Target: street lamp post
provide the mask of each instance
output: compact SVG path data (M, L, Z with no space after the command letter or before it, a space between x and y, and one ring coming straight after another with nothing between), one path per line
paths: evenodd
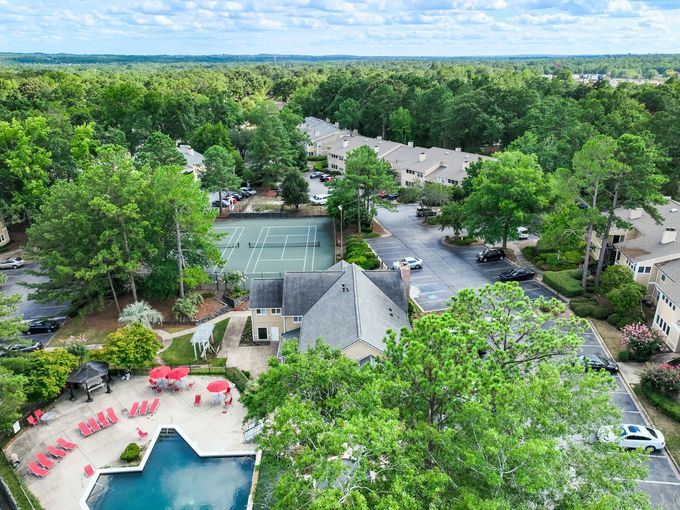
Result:
M342 250L344 246L343 239L343 209L342 205L338 205L338 209L340 212L340 238L341 244L340 242L341 250Z

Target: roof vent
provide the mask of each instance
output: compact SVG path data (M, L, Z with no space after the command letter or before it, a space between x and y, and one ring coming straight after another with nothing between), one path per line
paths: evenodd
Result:
M629 220L630 219L632 220L641 218L643 213L643 209L641 208L635 208L630 210Z
M662 236L661 240L661 244L668 244L674 242L675 242L677 236L677 232L675 228L669 227L667 227L663 233Z
M426 157L426 153L425 152L421 152L418 158L419 162L421 162L425 161Z
M348 147L348 139L343 139L342 142L342 147L344 148Z

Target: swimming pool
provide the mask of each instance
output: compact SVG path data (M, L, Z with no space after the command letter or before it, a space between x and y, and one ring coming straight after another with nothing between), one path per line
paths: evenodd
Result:
M201 457L194 450L175 430L165 429L160 434L141 472L101 474L87 499L87 504L91 510L115 510L123 508L127 510L203 509L226 510L245 510L250 492L255 461L255 456L219 456Z

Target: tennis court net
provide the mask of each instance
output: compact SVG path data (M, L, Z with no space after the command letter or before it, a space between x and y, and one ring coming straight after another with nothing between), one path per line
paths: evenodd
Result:
M276 242L266 241L264 242L249 242L248 244L249 248L278 248L301 247L320 247L320 241L302 241Z
M236 243L227 243L226 246L223 247L226 249L234 248L238 248L240 247L240 243L238 242L234 242Z

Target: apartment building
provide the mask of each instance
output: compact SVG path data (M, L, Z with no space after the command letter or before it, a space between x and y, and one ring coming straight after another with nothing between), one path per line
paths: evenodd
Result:
M341 130L338 123L331 123L328 119L324 120L313 117L306 117L299 128L303 133L307 134L308 140L305 146L307 156L327 156L329 145L341 137L350 135L349 130Z
M8 230L3 220L0 217L0 247L7 245L10 241L10 238Z
M204 158L202 154L196 151L189 145L179 145L178 149L185 159L185 166L184 173L192 173L196 179L199 179L201 174L205 171Z
M400 143L384 140L380 137L373 138L356 135L358 136L344 136L330 143L327 150L329 170L344 173L346 155L353 150L363 146L367 146L373 149L376 153L379 159L385 159L387 155L404 146Z

